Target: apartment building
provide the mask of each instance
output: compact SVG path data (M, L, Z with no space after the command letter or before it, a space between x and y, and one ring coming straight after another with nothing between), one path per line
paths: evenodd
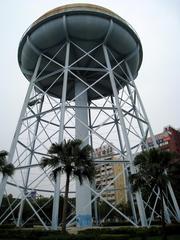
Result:
M180 130L178 129L176 129L170 126L164 128L163 132L160 133L155 135L156 142L161 149L167 151L175 152L180 153ZM154 146L151 138L148 139L148 144L150 148Z
M113 152L111 147L105 145L101 147L94 150L95 154L95 157L101 161L100 163L96 164L96 178L95 176L96 188L99 192L100 191L107 187L104 191L102 195L105 199L112 203L116 205L120 203L127 202L127 199L125 185L125 179L123 171L124 165L121 163L116 162L119 160L119 156L114 156ZM105 163L102 161L108 161L108 163Z

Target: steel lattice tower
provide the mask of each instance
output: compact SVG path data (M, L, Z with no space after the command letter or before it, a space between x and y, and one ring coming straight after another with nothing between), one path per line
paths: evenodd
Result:
M113 149L113 154L119 157L117 163L123 164L124 170L114 177L113 182L124 173L128 180L128 175L136 171L133 162L134 156L143 149L148 149L147 138L151 137L155 147L156 142L141 99L134 80L137 76L142 60L142 46L137 35L127 22L114 13L101 7L87 4L73 4L54 9L41 17L30 26L21 39L18 52L19 65L24 75L29 81L29 85L15 133L9 155L9 161L15 165L16 169L14 176L10 179L4 176L0 186L0 203L4 194L13 191L21 201L14 201L0 219L1 224L18 209L18 218L15 223L19 226L23 226L29 219L22 221L22 216L25 202L31 207L33 216L37 217L44 227L48 229L47 222L56 230L58 226L59 200L60 193L63 193L63 176L57 175L56 183L52 182L49 176L51 169L42 170L39 166L40 159L47 154L47 150L53 142L61 142L65 139L79 138L83 140L83 144L89 144L94 148L106 144ZM131 188L127 180L127 190L132 209L133 218L130 218L102 196L103 192L108 189L109 185L98 191L86 181L81 185L72 179L72 192L76 192L76 204L74 217L70 218L69 224L78 219L77 226L91 226L92 211L91 206L99 198L107 204L135 226L139 225L146 226L150 225L154 217L160 215L156 208L159 197L159 191L155 187L148 199L143 199L140 191L135 194L131 192ZM32 204L30 198L33 191L37 193L54 194L53 201L52 219L48 218L42 207ZM168 196L164 201L166 212L166 221L171 222L172 217L179 221L180 217L179 209L172 189L169 182L168 189ZM153 194L155 198L153 207L148 204ZM147 208L151 213L149 218L146 214ZM101 159L102 162L107 163L107 159ZM44 214L44 218L41 217L40 212ZM94 158L94 161L99 162L100 160Z

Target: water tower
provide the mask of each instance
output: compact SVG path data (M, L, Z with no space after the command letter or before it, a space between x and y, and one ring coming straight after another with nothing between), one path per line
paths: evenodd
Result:
M42 170L39 166L40 159L45 155L53 142L61 142L65 139L74 138L82 139L83 144L89 144L94 148L105 145L111 146L113 156L118 156L114 162L123 164L123 172L119 172L112 180L112 184L122 173L128 181L128 175L134 172L133 159L134 155L144 149L148 149L147 138L151 137L155 147L156 143L145 110L134 81L137 76L142 60L142 48L140 40L131 26L123 19L108 9L94 5L86 4L73 4L56 8L48 12L35 21L27 30L20 41L18 52L18 60L21 70L25 77L29 81L29 85L15 133L9 155L9 162L13 162L16 168L14 176L10 179L4 176L0 187L2 200L3 194L12 192L16 199L10 205L6 212L1 215L0 223L4 223L12 215L18 211L18 216L14 217L17 225L22 226L30 219L35 216L47 230L47 221L53 229L57 229L59 216L59 198L63 191L63 176L58 175L54 184L49 177L51 169ZM151 223L154 216L158 214L156 209L149 206L142 197L141 192L133 193L127 180L126 185L126 190L132 209L132 218L128 217L109 201L103 197L103 193L111 186L105 186L100 191L85 181L82 186L72 179L71 193L76 196L75 214L69 220L69 224L75 220L78 227L92 226L92 204L96 205L96 200L99 198L120 214L124 218L135 226L139 225L146 226ZM166 198L164 202L166 210L166 220L170 223L172 215L172 206L174 218L180 219L178 206L170 184L168 188L171 198L171 207ZM37 195L53 196L52 219L47 217L43 207L39 207L36 203ZM23 213L26 203L32 209L32 216L27 219L23 219ZM105 158L97 159L93 161L111 164L111 161ZM148 207L152 213L150 219L145 215ZM158 202L159 194L155 192L155 198Z

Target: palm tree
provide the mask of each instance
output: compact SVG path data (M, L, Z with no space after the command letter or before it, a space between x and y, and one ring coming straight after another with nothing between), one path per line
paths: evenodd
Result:
M170 180L170 176L166 175L167 170L169 167L171 162L174 158L174 153L160 150L161 149L153 149L155 148L142 152L135 157L134 164L137 168L138 169L137 173L131 175L130 177L130 181L132 185L132 187L134 191L138 191L140 188L143 191L142 189L146 189L147 192L148 190L152 192L155 185L159 188L160 194L160 202L162 226L163 235L163 239L166 239L165 219L164 210L163 200L164 196L164 192L167 186L168 181Z
M4 150L3 150L1 151L0 152L0 173L4 174L3 175L3 176L8 175L8 176L12 176L14 172L14 165L11 163L7 163L6 156L7 158L8 152Z
M81 147L82 141L78 139L74 139L76 140L70 140L66 141L66 140L60 144L56 143L51 145L50 149L48 151L49 157L43 157L40 164L42 168L49 166L53 168L51 176L53 176L53 179L56 180L56 176L58 172L65 173L66 175L65 193L64 200L62 220L62 231L66 233L66 219L69 188L70 181L70 177L77 177L79 180L80 184L82 184L84 178L88 179L91 183L92 182L95 172L95 168L94 163L90 155L92 148L88 145Z

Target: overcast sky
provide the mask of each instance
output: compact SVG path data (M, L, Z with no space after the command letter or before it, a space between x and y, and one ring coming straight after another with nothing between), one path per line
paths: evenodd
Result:
M27 89L29 83L22 74L17 63L17 55L18 45L22 35L32 22L47 11L55 7L70 3L80 2L83 3L93 3L108 8L118 14L132 25L138 34L142 43L143 51L143 62L138 75L136 82L138 88L145 106L150 122L155 133L161 132L164 126L171 125L176 128L180 128L180 33L180 0L104 0L84 1L80 0L76 1L44 0L3 0L1 3L1 11L0 18L1 26L0 49L1 49L0 64L1 71L0 78L1 83L0 88L0 150L3 149L9 150L11 142L16 126Z

